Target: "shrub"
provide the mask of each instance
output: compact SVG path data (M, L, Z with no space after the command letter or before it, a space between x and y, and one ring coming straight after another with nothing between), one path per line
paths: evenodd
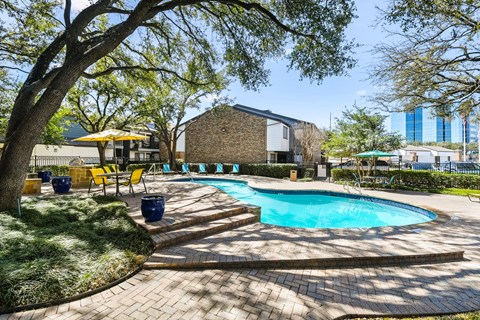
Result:
M290 170L300 170L296 164L240 164L239 173L241 174L262 176L276 178L282 178L290 176ZM132 171L138 168L145 168L147 171L153 163L141 163L139 164L131 164L127 166L127 171ZM216 163L206 164L206 169L208 174L214 174L216 170ZM233 163L224 163L223 166L224 173L230 173L233 169ZM199 163L189 163L190 171L193 172L198 172ZM181 170L181 162L177 162L177 170ZM160 168L162 168L162 163L155 163ZM312 169L305 169L308 170L314 170ZM298 173L299 177L301 172Z
M144 168L146 172L154 164L157 166L157 169L162 169L162 163L137 163L139 164L129 164L126 169L128 170L126 171L133 171L136 169L140 168Z
M136 225L128 215L125 204L108 197L66 196L55 198L33 198L23 201L21 218L16 211L0 212L0 297L0 310L21 305L44 302L67 297L94 289L127 275L141 266L151 253L153 248L151 239L147 233Z
M69 166L67 165L52 165L48 166L44 166L36 167L36 171L48 171L48 170L52 171L52 176L64 176L69 175Z
M297 180L304 182L309 182L314 180L314 178L315 170L312 168L306 168L305 170L304 168L303 177L300 179Z
M295 164L240 164L240 174L262 176L275 178L279 178L290 177L290 170L298 170L298 166Z
M462 189L480 189L480 175L468 174L454 174L441 172L416 170L417 171L393 170L388 171L380 171L375 174L377 175L381 175L389 178L394 175L396 176L396 184L414 188L425 189L461 188ZM352 173L357 171L345 169L332 169L332 178L336 181L352 181L354 178Z

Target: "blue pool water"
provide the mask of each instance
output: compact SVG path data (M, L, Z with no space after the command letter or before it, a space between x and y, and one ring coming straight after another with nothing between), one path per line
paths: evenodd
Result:
M195 179L194 182L215 187L222 190L240 201L261 207L261 222L280 226L308 228L364 228L386 226L398 226L422 223L435 219L436 215L429 211L416 207L396 202L369 197L339 193L316 191L284 191L280 194L278 190L263 190L250 188L245 182L221 179Z

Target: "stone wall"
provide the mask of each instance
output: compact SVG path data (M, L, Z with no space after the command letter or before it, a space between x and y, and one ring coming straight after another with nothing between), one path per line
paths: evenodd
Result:
M70 166L69 169L69 175L71 176L72 180L72 188L81 188L88 187L90 184L91 175L89 169L93 169L93 166Z
M209 111L203 114L187 127L185 138L185 161L189 163L262 163L266 160L266 129L267 119L256 116L230 108Z
M22 194L26 195L27 194L41 194L42 179L40 178L27 178L23 187Z

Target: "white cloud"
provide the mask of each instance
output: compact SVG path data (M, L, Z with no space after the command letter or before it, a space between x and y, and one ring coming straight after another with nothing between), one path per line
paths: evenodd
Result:
M367 95L367 91L365 90L360 90L356 92L357 95L362 97Z
M80 11L86 8L87 7L91 4L89 0L72 0L72 10L75 11Z

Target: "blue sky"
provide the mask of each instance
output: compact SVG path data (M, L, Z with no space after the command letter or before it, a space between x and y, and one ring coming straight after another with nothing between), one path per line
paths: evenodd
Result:
M370 106L364 97L372 93L374 88L367 79L369 66L375 62L370 51L384 36L380 27L374 27L375 21L378 14L374 4L378 1L356 0L358 18L349 26L347 36L354 39L363 46L356 49L354 56L358 61L357 66L348 72L349 76L326 78L321 85L310 84L309 80L300 81L298 72L293 71L287 72L286 61L272 62L266 66L271 70L270 86L261 88L258 92L246 91L236 82L229 87L228 95L237 103L260 109L268 109L276 113L312 122L318 126L328 128L330 121L330 112L332 116L332 127L336 117L340 117L345 107L351 107L356 101L359 106ZM202 111L192 110L187 113L187 119L197 115ZM387 128L391 124L387 123Z
M346 107L351 107L355 102L361 106L372 106L365 98L375 90L367 78L369 66L375 63L371 51L374 45L383 40L385 36L380 27L373 27L378 13L374 5L384 6L384 3L378 0L356 0L357 14L358 18L354 20L347 30L348 40L353 38L362 46L356 49L354 56L358 61L357 66L353 69L348 71L349 76L327 78L320 84L311 84L309 80L300 81L298 72L294 70L288 71L286 61L271 62L266 65L271 70L270 85L262 88L258 91L248 91L244 89L237 83L233 83L226 94L236 103L260 109L268 109L273 112L314 123L321 127L328 128L330 124L330 114L333 126L336 118L341 117L342 110ZM72 2L73 9L78 11L89 5L88 0L77 0ZM202 108L201 110L188 110L185 120L193 117L206 110ZM388 120L385 126L390 127L390 123Z

